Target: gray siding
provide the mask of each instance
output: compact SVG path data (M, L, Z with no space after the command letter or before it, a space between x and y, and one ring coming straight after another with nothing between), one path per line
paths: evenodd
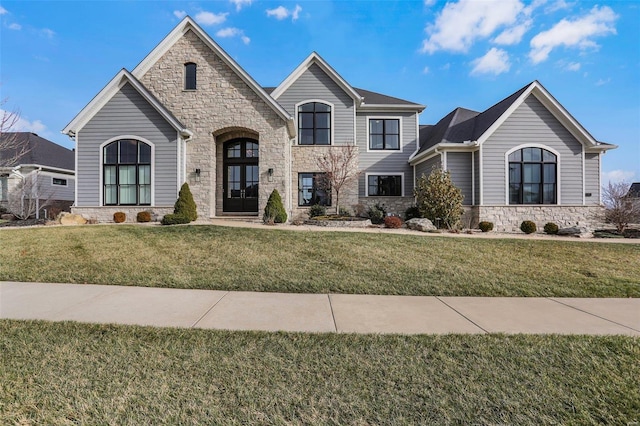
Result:
M472 153L474 168L474 205L480 205L480 161L479 163L480 156L478 151Z
M39 177L39 181L41 184L45 194L51 193L51 199L55 200L74 201L75 179L70 176L54 176L57 178L67 180L67 186L55 185L52 182L53 176L41 174Z
M464 205L472 205L472 158L471 153L463 152L446 152L446 165L447 169L451 174L451 178L455 186L461 190L464 197L463 202Z
M596 205L600 204L601 195L600 194L600 154L596 153L585 153L585 201L586 205ZM586 193L591 193L590 197L586 196Z
M297 124L297 112L295 106L299 102L312 99L325 101L335 105L332 112L333 124L333 137L332 144L340 145L353 144L354 138L353 132L354 126L354 100L346 93L319 67L313 63L277 100L295 119Z
M411 196L413 192L413 169L407 161L416 148L417 113L413 112L391 112L358 112L356 119L357 144L359 148L359 165L362 175L360 182L360 196L365 196L365 179L366 173L387 172L404 173L404 196ZM401 151L375 151L367 152L369 143L368 138L368 119L378 117L399 118L401 122Z
M582 205L582 146L556 118L536 99L534 95L530 95L513 113L503 124L482 146L483 199L484 205L505 205L506 177L505 153L513 147L525 144L541 144L555 149L560 155L559 197L562 205Z
M416 179L420 179L424 175L428 177L434 167L442 167L441 160L441 155L437 155L425 161L420 163L415 166L415 175Z
M156 206L172 205L177 197L177 132L131 85L127 84L78 132L77 154L78 207L101 206L100 193L100 145L109 139L123 135L133 135L146 139L155 145L154 167L155 178L153 185Z

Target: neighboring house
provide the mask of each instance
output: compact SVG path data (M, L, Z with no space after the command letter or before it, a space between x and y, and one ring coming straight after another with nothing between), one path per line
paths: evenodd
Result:
M380 203L390 212L400 214L413 203L414 180L437 164L452 172L455 183L464 191L465 203L476 218L486 218L501 226L504 214L512 216L508 226L514 222L513 205L536 204L517 208L518 214L537 221L562 215L572 218L558 223L582 221L584 211L600 205L599 164L601 152L614 146L596 142L536 81L483 113L458 109L434 126L419 127L419 116L425 106L351 86L314 51L277 87L262 88L188 16L131 72L122 69L62 131L76 140L77 188L74 212L102 221L111 221L115 211L123 211L131 221L138 211L151 210L160 216L172 211L181 183L188 182L202 218L230 215L260 215L273 188L279 191L291 218L305 212L314 203L331 205L336 198L319 187L317 159L331 150L341 150L350 145L357 148L359 180L341 192L341 205L355 210ZM528 174L520 183L506 179L510 164L528 172L534 167L522 156L527 148L545 148L525 155L544 155L538 171L557 174L555 183L546 179L539 187L546 198L534 199ZM550 153L556 156L555 166L547 165ZM519 128L520 119L528 124Z
M0 167L0 206L8 209L9 197L20 195L27 198L36 197L35 203L40 206L36 210L36 217L43 217L45 212L52 209L69 211L74 201L75 185L75 159L74 152L39 136L35 133L25 132L5 132L0 135L0 147L3 141L10 140L12 148L0 152L0 159L14 159L8 164L3 163ZM29 182L24 193L16 194L16 189L23 182Z
M415 167L417 177L428 173L435 165L450 172L454 184L462 190L468 221L472 223L482 220L494 222L497 230L514 230L524 220L534 220L540 228L547 222L554 222L560 226L588 225L597 221L601 208L601 155L617 146L596 141L539 82L534 81L483 112L457 108L433 126L420 126L420 149L410 157L410 164Z
M640 182L635 182L631 184L627 193L627 197L633 198L636 199L640 199Z

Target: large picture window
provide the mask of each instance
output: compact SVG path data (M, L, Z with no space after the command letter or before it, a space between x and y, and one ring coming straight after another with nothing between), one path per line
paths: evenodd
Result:
M509 204L557 204L557 159L556 155L549 151L541 148L535 148L531 147L518 150L509 155Z
M299 195L298 206L310 206L314 205L331 206L331 191L327 189L327 186L324 173L299 173L299 190L298 188Z
M123 139L111 143L103 147L103 189L104 205L151 205L151 146L140 141L129 139Z
M400 150L400 128L399 119L369 119L369 150Z
M368 189L367 196L402 196L402 175L368 175L367 180Z
M298 106L298 143L301 145L330 145L331 141L331 106L317 102L311 102Z

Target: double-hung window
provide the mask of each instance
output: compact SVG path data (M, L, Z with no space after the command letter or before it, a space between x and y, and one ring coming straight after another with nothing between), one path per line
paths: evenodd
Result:
M324 173L299 173L298 190L299 193L298 206L310 206L314 205L331 206L331 193Z
M369 150L400 150L400 119L369 119Z
M367 196L402 196L402 175L367 175Z
M130 139L123 139L111 143L103 147L103 191L104 205L151 205L151 146L143 142Z
M509 204L557 204L557 159L556 155L549 151L541 148L532 147L518 150L510 154L508 158L509 164Z
M331 106L320 102L309 102L298 107L298 145L331 145Z

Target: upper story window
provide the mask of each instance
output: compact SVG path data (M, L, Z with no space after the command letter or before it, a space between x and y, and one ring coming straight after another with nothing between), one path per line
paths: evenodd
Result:
M369 119L369 150L400 150L400 119Z
M509 155L509 204L557 204L557 159L556 155L546 149L530 147L532 148L525 148L515 151Z
M103 147L103 183L104 205L151 205L151 146L143 142L130 139L123 139L111 143Z
M298 106L298 143L301 145L331 145L331 106L317 102L311 102Z
M191 62L184 65L185 69L185 81L184 90L196 90L197 78L196 80L197 65Z

